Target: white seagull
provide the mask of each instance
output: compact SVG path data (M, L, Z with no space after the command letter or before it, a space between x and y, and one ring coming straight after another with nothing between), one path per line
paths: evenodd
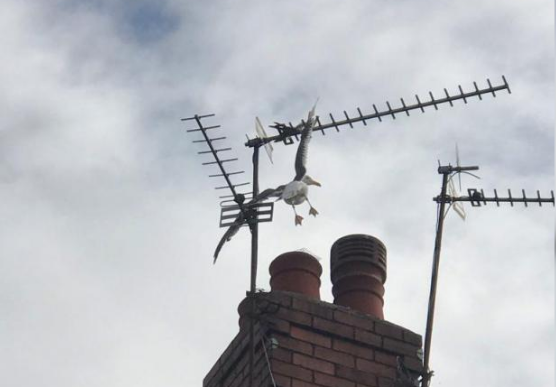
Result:
M293 180L284 186L280 186L273 190L271 189L263 191L260 196L266 193L267 196L278 196L278 200L282 199L287 204L291 205L295 214L295 225L301 225L303 217L297 214L295 206L307 201L310 207L309 214L314 216L318 215L318 211L313 207L308 198L308 185L322 186L319 182L310 177L306 172L307 170L306 166L308 150L308 146L312 136L312 133L316 120L315 114L316 104L309 113L308 118L306 123L301 123L297 128L301 128L301 139L297 150L295 162L295 170L296 174Z
M261 192L245 206L258 203L266 200L270 198L277 197L276 201L282 200L287 204L291 205L295 214L295 225L301 225L304 218L297 213L295 206L307 201L310 207L309 214L314 216L318 215L318 211L313 207L308 198L308 186L311 185L321 186L321 184L306 174L306 166L308 147L316 120L315 114L316 102L311 111L309 112L307 122L299 124L295 129L298 133L301 132L301 139L297 150L295 162L295 170L296 174L293 180L287 184L265 190ZM214 264L225 242L230 240L239 230L243 224L244 218L243 213L240 212L234 223L228 229L221 239L214 253ZM277 124L277 127L282 126L286 128L284 124Z

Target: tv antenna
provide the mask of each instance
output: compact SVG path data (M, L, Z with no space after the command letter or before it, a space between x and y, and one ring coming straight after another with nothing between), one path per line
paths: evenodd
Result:
M338 120L332 114L328 114L329 122L322 123L318 116L313 132L320 132L324 136L327 130L333 128L340 133L340 128L349 125L350 128L354 128L353 124L361 122L367 127L367 121L375 119L382 123L382 118L390 116L395 120L397 114L404 113L409 117L412 110L419 110L424 114L425 108L432 107L437 111L439 105L449 103L452 108L454 105L454 101L462 100L466 105L470 98L476 97L482 100L482 96L486 94L491 94L495 98L497 92L505 90L511 94L511 90L504 76L502 76L503 84L497 86L493 86L489 78L487 81L488 87L480 89L475 81L473 82L474 90L465 93L462 87L458 85L459 94L450 95L447 89L444 88L445 97L437 98L429 91L430 100L422 102L417 94L415 95L416 103L407 105L404 99L400 98L400 106L396 108L392 108L390 102L386 101L387 109L378 110L375 104L373 104L373 113L364 114L359 107L356 108L358 115L351 117L348 115L347 111L343 111L344 118ZM295 130L292 124L276 123L270 127L278 130L278 135L272 136L258 137L247 141L245 146L254 148L273 142L282 142L286 145L290 145L294 143L294 139L299 141L299 132Z
M213 156L214 161L202 163L205 165L215 165L219 167L220 173L208 176L213 177L224 177L226 186L215 187L218 189L226 189L232 192L219 198L225 199L221 204L220 227L240 226L248 225L251 232L251 260L250 289L247 295L252 298L251 309L251 316L255 315L256 304L255 300L258 257L258 224L262 222L271 222L273 217L273 203L257 202L256 198L259 194L259 148L264 147L272 163L272 143L282 142L289 146L302 137L299 128L305 125L304 120L296 128L290 123L286 124L277 122L269 127L278 130L278 135L268 136L258 117L255 125L257 136L253 139L248 138L245 147L253 148L252 165L252 192L240 193L235 189L250 184L248 183L233 184L231 176L244 173L244 171L227 172L223 164L238 160L234 159L220 159L219 153L231 150L231 148L215 148L213 143L226 137L209 137L207 131L219 128L220 126L203 126L202 120L215 114L197 115L182 119L182 121L193 121L198 125L187 132L201 132L204 139L193 141L207 144L209 149L198 153L207 153ZM466 105L469 99L476 97L481 101L484 95L492 94L496 98L498 92L505 91L512 93L504 75L502 78L503 83L494 87L488 78L487 87L479 88L476 82L472 82L475 89L467 92L458 84L458 92L452 95L444 87L444 96L438 99L429 91L429 99L423 101L415 94L416 103L408 104L400 97L400 106L393 108L390 102L386 101L386 109L379 109L373 104L373 112L364 114L360 108L356 107L357 115L350 116L344 109L342 119L336 119L332 114L328 115L329 121L321 122L320 117L316 117L313 132L320 132L324 137L328 130L334 128L336 132L340 132L340 128L348 126L353 129L355 124L362 122L365 127L372 119L382 122L383 118L389 116L395 120L400 113L409 116L411 111L418 110L425 114L426 108L433 108L438 111L439 105L448 104L453 107L455 101L462 100ZM253 387L254 342L254 319L251 317L249 330L251 349L249 359L249 365L250 373L249 386ZM249 198L254 203L244 202Z
M498 195L497 190L494 188L494 195L489 197L485 196L483 189L470 188L467 190L468 196L463 196L455 195L449 191L450 183L453 187L453 178L457 175L460 180L462 172L478 178L479 177L470 172L479 170L479 166L460 166L459 161L459 152L456 153L457 166L447 165L442 166L439 161L438 173L442 175L442 182L441 193L432 199L438 204L437 219L437 224L433 260L430 291L426 326L424 352L424 374L421 382L422 387L429 387L432 374L434 373L430 371L429 366L435 307L440 257L444 220L451 207L459 214L457 206L465 202L469 202L472 207L478 207L485 206L489 203L496 203L497 207L502 203L509 203L512 207L516 204L522 203L526 207L530 204L538 204L541 208L543 204L551 203L554 208L555 203L554 192L550 190L550 197L543 197L537 189L535 197L527 197L525 190L521 189L521 196L513 196L509 188L507 192L507 196L502 197ZM446 204L450 205L446 210Z

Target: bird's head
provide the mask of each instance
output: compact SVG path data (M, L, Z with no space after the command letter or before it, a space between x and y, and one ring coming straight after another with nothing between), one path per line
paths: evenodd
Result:
M321 187L321 184L317 181L312 178L308 175L306 175L302 178L302 182L303 182L308 185L314 185L320 187Z

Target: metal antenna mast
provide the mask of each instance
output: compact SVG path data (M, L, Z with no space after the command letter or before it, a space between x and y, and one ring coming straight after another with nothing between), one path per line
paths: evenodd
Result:
M216 186L216 190L228 189L231 194L220 196L221 200L232 198L235 205L222 206L220 222L220 227L228 227L239 222L238 226L248 224L252 235L251 242L251 260L250 289L249 294L252 300L251 312L254 316L255 308L255 298L258 255L258 223L271 221L273 213L273 203L245 203L246 196L256 197L259 192L258 170L259 146L254 147L253 158L253 189L251 193L238 193L235 188L250 185L246 182L236 184L232 182L232 176L245 173L242 171L228 172L225 167L225 163L236 162L238 158L221 159L219 153L232 150L229 148L215 148L214 142L226 139L226 137L211 137L207 131L220 128L220 125L208 126L203 126L202 119L215 116L212 114L207 115L197 115L182 119L182 121L195 121L197 127L186 131L189 132L201 132L204 137L200 140L195 140L194 143L205 143L209 149L198 152L198 154L211 154L214 161L203 162L202 165L217 165L220 173L209 175L209 177L221 177L225 178L226 186ZM249 331L251 346L249 356L251 371L253 366L254 350L254 319L251 317ZM252 372L250 372L250 385L252 385Z
M282 142L286 145L294 144L294 139L299 140L299 131L290 123L286 124L276 123L270 127L278 130L278 135L268 137L257 119L259 136L247 140L245 146L253 149L252 164L253 162L252 191L240 193L237 188L250 184L246 183L236 184L232 182L232 176L242 174L246 171L238 171L228 172L225 168L225 163L235 162L238 158L221 159L219 153L232 150L229 148L216 148L213 143L217 141L226 139L226 137L210 137L207 131L219 128L220 126L203 126L202 120L214 116L214 114L198 115L182 119L182 121L193 121L197 124L197 128L189 129L188 132L202 132L203 138L194 142L207 144L209 149L197 153L202 154L211 154L214 160L210 162L204 162L203 165L217 165L221 173L209 175L209 177L221 177L225 179L226 185L216 187L217 190L225 189L229 190L231 194L221 196L220 227L240 226L248 225L251 232L251 260L250 289L247 295L252 298L250 325L249 386L253 387L253 373L255 341L254 336L254 320L256 305L255 298L258 263L258 224L262 222L271 222L273 218L273 203L255 201L259 192L259 149L264 146L271 158L272 147L269 145L273 142ZM357 116L351 118L344 109L343 114L345 118L338 120L331 114L327 115L331 121L322 123L317 115L313 132L320 131L323 136L329 128L334 128L338 133L341 127L348 125L352 129L355 123L361 122L367 127L367 121L377 119L382 123L382 117L389 116L396 120L396 114L405 113L408 117L411 110L419 110L424 114L425 108L432 107L438 111L438 105L448 103L454 107L454 101L461 100L466 104L469 98L477 97L481 101L483 95L490 94L495 98L497 92L505 90L511 94L510 88L504 76L502 76L503 84L493 86L487 78L488 87L480 88L473 82L474 90L466 92L458 84L458 93L451 96L446 88L443 89L445 97L437 98L429 91L430 100L423 101L415 94L416 103L407 105L404 99L400 98L401 107L392 108L390 102L386 102L387 109L379 109L373 104L373 113L365 114L357 107Z
M540 192L536 191L537 197L527 197L524 190L522 190L522 197L512 197L511 191L508 189L508 197L499 197L495 189L493 197L485 197L483 190L472 189L468 189L468 196L452 196L447 193L448 184L453 177L462 173L470 174L470 171L480 170L478 166L453 166L449 165L438 167L438 173L442 175L442 181L441 194L432 199L438 204L437 224L433 260L430 291L425 335L424 356L424 369L425 373L422 379L422 387L429 387L432 373L429 369L431 346L434 318L440 257L444 220L450 208L446 209L446 204L452 205L459 202L470 202L473 207L477 207L485 205L489 202L495 202L499 207L501 203L510 203L512 207L516 203L522 203L527 207L529 203L537 203L540 207L544 203L551 203L553 207L555 204L554 194L553 190L550 197L541 197Z

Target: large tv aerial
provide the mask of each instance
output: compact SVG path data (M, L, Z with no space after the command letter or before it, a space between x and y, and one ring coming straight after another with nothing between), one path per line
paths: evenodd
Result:
M228 190L229 194L220 196L223 200L221 204L220 227L237 230L242 226L248 226L251 232L251 260L250 289L247 295L252 298L251 307L251 316L255 315L256 304L255 300L258 257L258 223L269 222L273 219L273 204L255 200L259 194L259 149L263 146L272 162L272 143L282 142L286 145L290 145L301 138L300 128L306 124L303 120L295 128L290 122L286 124L277 122L269 127L278 130L278 135L268 136L260 120L256 119L256 127L257 137L247 140L245 146L253 149L252 191L248 192L239 192L238 188L249 185L249 182L235 183L231 180L237 175L245 173L245 171L236 171L228 172L225 166L237 160L237 158L221 159L219 153L231 151L231 148L216 148L213 143L226 139L226 137L210 137L209 131L219 129L220 125L204 126L203 119L214 117L214 114L196 115L181 120L194 122L196 126L187 132L200 132L204 137L193 142L206 144L209 148L198 153L212 155L213 161L206 162L202 165L216 165L220 172L209 177L223 177L226 185L216 187L217 190ZM466 105L468 99L476 97L481 101L483 95L491 94L496 98L496 92L505 91L512 93L504 75L502 78L503 84L495 86L487 79L488 86L480 89L475 81L473 90L466 92L458 84L458 93L451 95L444 87L444 97L438 99L429 91L430 100L423 101L415 94L416 102L408 105L403 98L399 98L401 106L392 108L390 102L386 102L386 109L379 110L373 103L373 112L364 114L360 108L356 107L357 115L350 117L347 111L343 111L344 118L338 120L332 114L328 115L329 121L323 123L318 115L312 132L319 132L324 136L328 130L334 128L336 132L340 132L340 128L347 126L354 129L354 124L362 122L365 127L369 121L377 119L381 123L384 117L389 116L396 120L398 114L404 114L409 116L411 111L420 110L423 114L426 108L434 107L437 111L439 105L448 103L453 107L455 101L462 100ZM251 350L249 358L250 370L252 370L254 353L254 319L250 318L250 334ZM252 372L250 372L250 386L252 386Z
M443 231L444 220L451 207L465 220L465 213L461 204L468 201L472 207L478 207L485 206L489 203L496 203L497 208L502 203L509 203L512 207L516 204L522 203L526 207L530 204L537 204L541 207L545 204L551 204L554 208L555 202L554 192L550 190L550 197L542 197L540 191L536 190L536 197L527 197L525 190L521 189L521 196L512 196L511 190L507 189L507 196L499 196L496 188L492 197L485 196L483 189L471 188L467 189L468 196L460 196L453 187L453 179L456 175L460 181L460 192L461 190L461 174L466 174L478 177L469 171L479 171L479 166L460 166L459 153L456 145L456 155L457 165L453 166L449 164L444 166L439 163L438 172L442 177L441 193L432 199L438 204L437 215L437 224L433 260L427 317L424 348L424 373L421 383L422 387L429 387L433 373L429 367L434 318L441 247Z

